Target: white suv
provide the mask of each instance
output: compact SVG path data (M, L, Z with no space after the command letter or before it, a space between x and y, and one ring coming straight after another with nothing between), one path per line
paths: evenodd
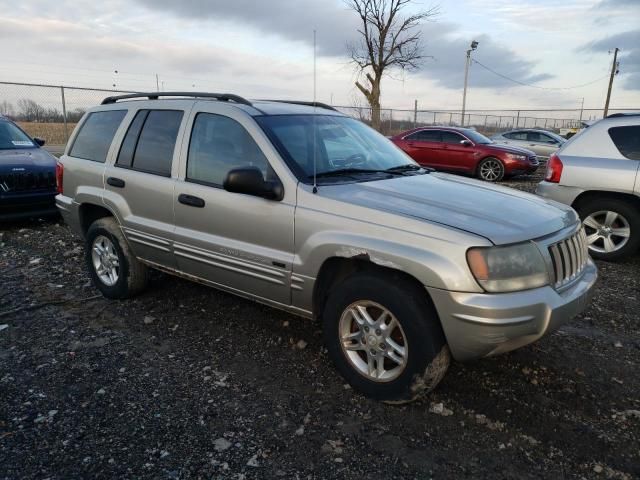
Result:
M597 122L571 139L551 157L548 163L545 181L541 182L536 190L537 194L572 206L579 213L585 227L590 254L595 258L607 260L616 260L636 252L640 246L640 177L638 173L640 168L640 113L611 115Z

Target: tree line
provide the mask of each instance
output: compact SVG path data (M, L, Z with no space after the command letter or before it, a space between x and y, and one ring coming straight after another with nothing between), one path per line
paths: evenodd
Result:
M62 111L54 107L45 107L31 99L23 98L17 100L15 105L6 100L0 101L0 114L9 118L15 121L47 123L60 123L64 122L64 116ZM67 122L74 123L78 122L85 112L81 107L66 111Z

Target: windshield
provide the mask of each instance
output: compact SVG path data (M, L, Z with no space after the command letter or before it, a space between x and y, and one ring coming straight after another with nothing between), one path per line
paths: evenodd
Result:
M0 150L8 149L32 148L35 146L32 140L14 124L10 122L0 120Z
M474 143L477 144L488 144L493 143L493 141L487 137L481 134L474 130L465 129L463 133Z
M303 181L308 182L314 175L314 155L316 164L316 173L328 177L333 170L337 172L347 169L353 172L380 171L402 166L417 164L389 140L360 121L347 117L323 115L278 115L255 118L276 144L294 164L294 169L303 176Z

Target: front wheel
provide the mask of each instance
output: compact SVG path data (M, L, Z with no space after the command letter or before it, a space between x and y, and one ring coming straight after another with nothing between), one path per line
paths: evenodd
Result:
M618 199L605 198L603 199L594 199L576 208L583 222L591 256L598 259L614 261L620 259L636 252L640 246L640 212L631 204Z
M351 276L335 287L328 298L323 314L324 335L329 354L339 371L352 387L372 398L388 401L409 401L435 388L445 374L450 362L449 352L437 314L425 291L399 275L391 274L359 273Z
M479 164L477 168L477 176L481 179L490 182L496 182L502 180L505 175L505 168L502 162L498 159L493 157L489 157L482 160Z

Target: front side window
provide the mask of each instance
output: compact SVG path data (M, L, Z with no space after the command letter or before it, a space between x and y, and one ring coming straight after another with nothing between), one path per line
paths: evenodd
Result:
M635 125L633 126L627 126L613 127L608 130L610 136L615 145L622 155L629 159L636 160L640 160L640 125Z
M269 171L268 161L259 147L244 127L239 123L231 118L219 115L206 113L199 113L195 119L192 131L187 162L187 180L221 187L229 171L235 168L246 167L256 167L262 172L265 179L267 179Z
M272 140L294 172L304 183L312 183L315 162L317 174L326 176L347 169L356 169L360 171L377 171L414 164L409 157L386 138L360 121L346 117L330 115L273 115L254 118ZM351 176L348 181L355 180Z
M14 124L8 121L0 120L0 150L10 150L27 148L31 148L35 147L33 141L19 128Z
M448 131L443 131L442 134L442 139L443 143L450 144L460 144L460 142L464 140L464 137L456 133Z
M107 154L116 132L127 112L126 110L110 110L90 113L82 125L76 137L70 152L70 156L103 163L106 161Z
M129 168L139 171L164 176L170 176L173 156L177 138L183 115L183 111L167 110L139 110L131 123L121 146L116 165L120 167Z

